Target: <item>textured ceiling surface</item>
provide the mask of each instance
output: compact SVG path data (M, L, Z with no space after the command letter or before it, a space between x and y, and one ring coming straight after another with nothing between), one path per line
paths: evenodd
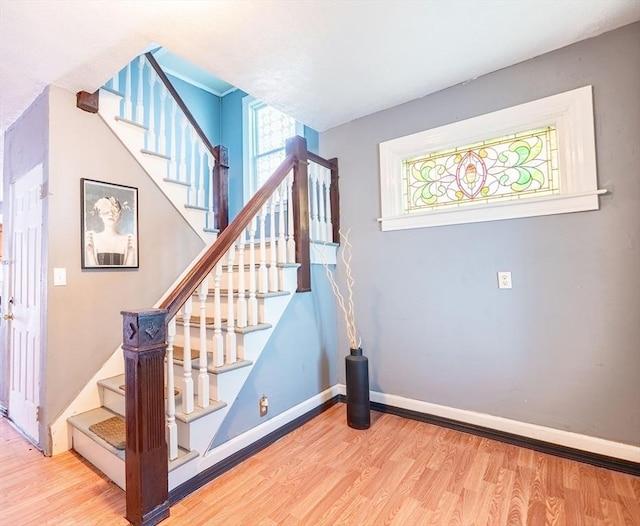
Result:
M135 56L152 46L160 45L206 71L275 106L320 131L439 90L640 19L640 0L285 0L204 1L0 0L0 129L5 130L49 83L73 91L94 91Z

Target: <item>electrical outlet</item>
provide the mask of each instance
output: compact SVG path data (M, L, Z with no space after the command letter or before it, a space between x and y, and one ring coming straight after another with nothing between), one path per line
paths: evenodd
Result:
M512 283L511 272L507 271L501 271L497 273L498 279L498 287L501 289L512 289Z
M259 402L259 406L260 414L261 417L265 416L268 412L268 398L264 395L260 398Z

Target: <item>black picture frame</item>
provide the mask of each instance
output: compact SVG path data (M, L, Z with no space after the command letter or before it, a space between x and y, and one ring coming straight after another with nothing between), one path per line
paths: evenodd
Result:
M81 255L82 269L125 269L139 268L138 205L138 189L134 187L81 178Z

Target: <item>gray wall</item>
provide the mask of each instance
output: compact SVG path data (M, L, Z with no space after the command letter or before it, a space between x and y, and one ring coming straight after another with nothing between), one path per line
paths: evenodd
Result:
M214 445L218 445L248 430L314 396L337 383L336 350L336 316L334 299L322 265L312 265L312 292L295 294L257 362L217 434ZM269 413L264 417L259 417L259 398L264 395L269 398Z
M321 155L339 158L342 227L351 228L357 318L365 352L370 358L372 390L633 444L640 446L640 169L638 162L640 130L640 24L634 24L336 128L320 134ZM383 141L580 87L593 84L599 187L608 189L599 211L382 233L376 220L380 215L378 144ZM497 290L496 271L512 271L513 290ZM343 330L339 342L340 354L347 354L348 344Z
M49 99L50 117L48 222L47 302L46 397L43 402L45 422L49 424L65 409L121 342L122 332L121 309L151 308L204 245L201 240L164 196L98 115L87 113L75 108L75 95L51 86ZM80 177L138 187L140 269L123 270L81 270L80 223ZM66 267L68 286L53 288L53 267Z

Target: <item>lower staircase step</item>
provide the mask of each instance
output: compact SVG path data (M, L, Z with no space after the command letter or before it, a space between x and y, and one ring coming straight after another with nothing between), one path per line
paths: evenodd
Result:
M126 424L124 418L117 416L112 417L94 424L89 427L89 430L102 439L114 447L119 450L124 450L126 446Z

